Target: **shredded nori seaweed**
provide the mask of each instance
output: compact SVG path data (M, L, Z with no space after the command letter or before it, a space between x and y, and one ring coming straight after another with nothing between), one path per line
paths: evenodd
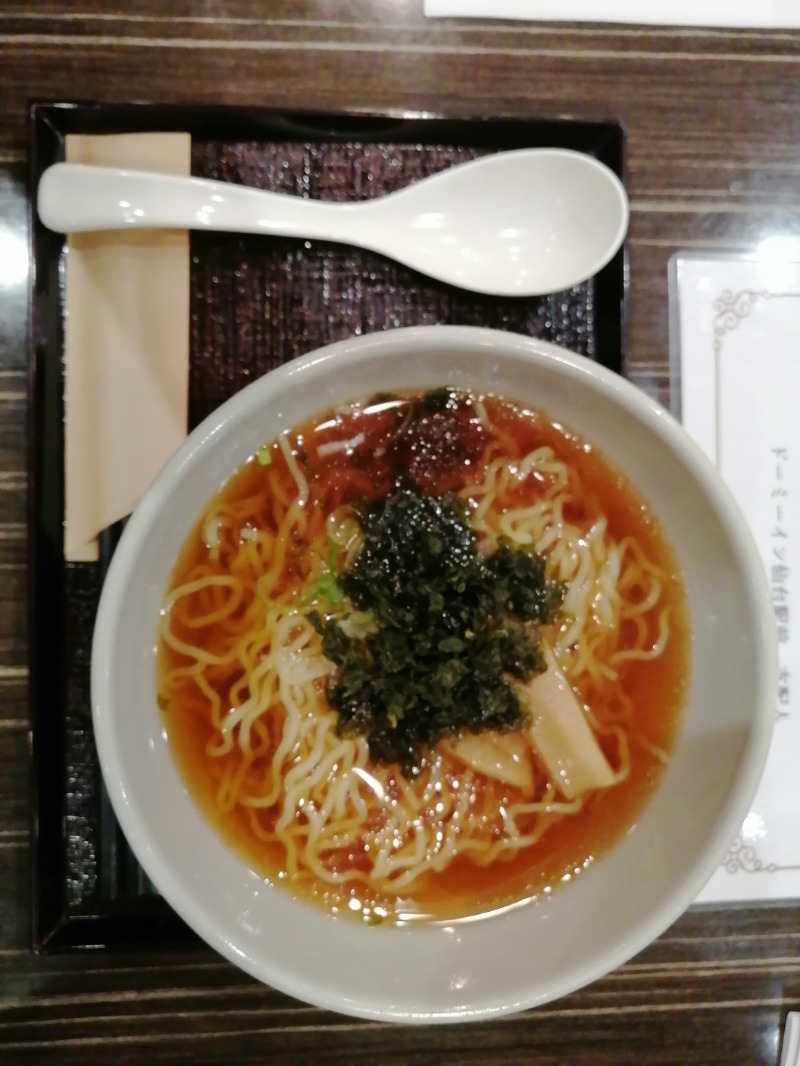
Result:
M428 496L404 487L382 498L355 506L364 542L351 567L337 576L336 583L355 611L370 623L361 630L342 626L342 616L313 610L307 615L321 635L324 655L337 666L328 684L327 699L337 713L340 734L367 736L372 759L382 763L398 763L407 775L418 768L426 750L443 737L493 730L507 731L523 725L523 710L506 676L526 680L545 669L537 626L554 621L563 600L565 586L547 577L545 561L536 554L502 543L491 556L482 555L462 502L456 495Z

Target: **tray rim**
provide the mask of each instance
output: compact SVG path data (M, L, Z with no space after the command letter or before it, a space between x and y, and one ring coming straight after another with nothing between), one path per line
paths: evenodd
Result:
M201 140L210 123L224 126L225 138L212 133L208 140L241 140L350 141L410 143L454 143L452 139L425 139L412 134L461 131L466 143L498 148L497 140L505 151L548 133L556 142L583 140L582 150L595 154L626 182L625 130L617 119L542 118L486 113L472 115L354 108L327 112L230 106L45 100L30 103L28 113L29 161L29 287L30 307L28 392L30 415L28 426L28 629L30 645L31 791L31 939L34 952L133 947L147 949L191 946L201 943L160 897L107 900L92 908L70 908L66 893L66 790L64 754L66 729L63 713L63 662L43 661L41 645L42 606L60 592L65 565L61 549L60 523L63 512L63 478L46 469L54 433L58 457L63 455L63 346L63 237L46 231L35 214L35 190L44 167L63 156L63 137L70 132L102 133L182 129ZM627 243L595 278L595 303L598 320L596 360L623 374L626 367L629 277ZM58 375L48 366L54 345L58 355ZM57 777L62 783L56 795L50 783ZM54 704L57 708L57 729L52 722ZM53 308L52 289L59 295Z

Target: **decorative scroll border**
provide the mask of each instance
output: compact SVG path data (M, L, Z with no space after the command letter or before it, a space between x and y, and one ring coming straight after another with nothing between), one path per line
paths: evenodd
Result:
M752 874L764 873L771 874L782 872L795 872L800 871L800 864L794 864L764 863L759 857L755 846L745 843L741 835L737 835L719 867L732 876L739 873Z
M749 318L759 301L764 300L791 298L800 298L800 292L774 292L764 289L746 289L734 293L731 289L725 288L711 302L711 308L714 313L712 328L714 336L712 345L715 356L720 353L725 335L738 328L743 321Z
M748 318L759 299L769 299L774 295L765 290L743 290L736 293L729 289L725 289L716 298L711 301L711 306L715 314L712 326L714 335L713 348L716 355L721 351L723 337L729 332L738 328L740 324L744 319Z

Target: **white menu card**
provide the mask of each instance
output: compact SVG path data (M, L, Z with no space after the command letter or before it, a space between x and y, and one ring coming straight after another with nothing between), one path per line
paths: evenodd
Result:
M427 17L488 18L532 21L616 23L744 28L787 28L800 27L800 0L424 0L424 12Z
M708 256L678 253L671 262L672 352L674 373L680 380L677 411L685 427L717 466L749 521L769 580L779 646L779 676L773 740L761 785L742 827L717 872L700 895L697 902L733 902L800 897L800 573L800 249L777 238L765 241L753 256Z

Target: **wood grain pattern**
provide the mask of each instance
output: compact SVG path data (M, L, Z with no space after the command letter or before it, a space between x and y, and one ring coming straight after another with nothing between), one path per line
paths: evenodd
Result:
M255 983L209 952L33 957L27 949L29 912L25 604L25 484L27 322L25 116L31 98L172 101L481 115L613 117L624 122L628 136L631 225L630 376L665 402L669 394L666 270L670 254L683 247L745 248L774 233L800 233L800 34L575 26L424 20L420 0L175 0L119 0L112 7L101 0L30 0L0 7L0 263L9 264L0 279L0 1061L11 1063L218 1063L477 1064L777 1064L780 1030L787 1010L800 1008L800 908L793 906L693 910L638 958L597 984L550 1006L504 1021L472 1027L392 1028L335 1017L297 1003Z

